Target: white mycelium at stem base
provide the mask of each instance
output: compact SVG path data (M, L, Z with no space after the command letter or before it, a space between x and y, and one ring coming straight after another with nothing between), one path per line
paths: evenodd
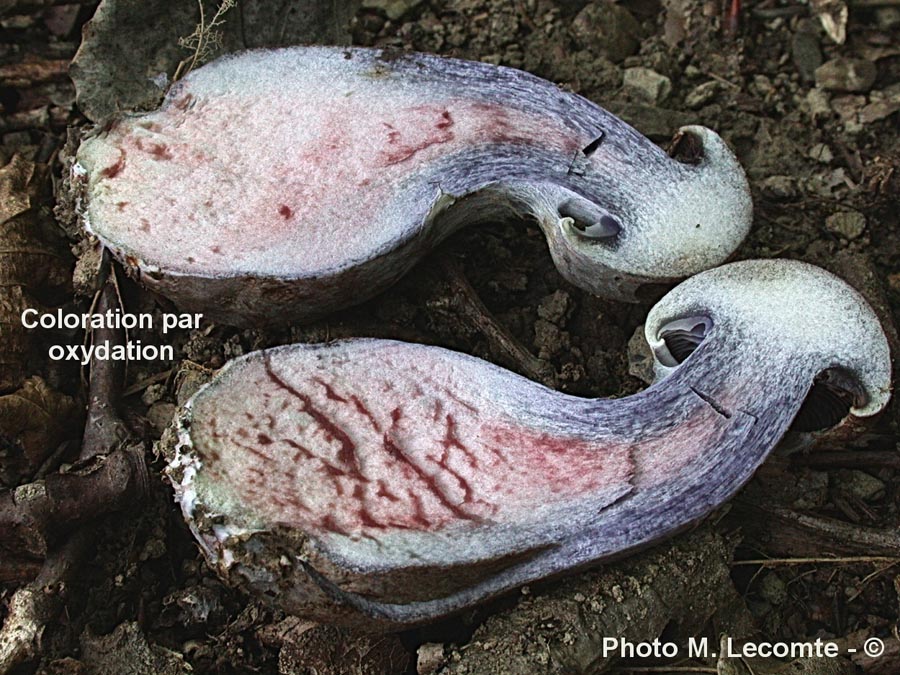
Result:
M837 367L858 381L865 398L853 413L867 416L884 407L889 395L890 362L886 340L874 314L857 294L839 279L808 265L783 261L748 261L704 273L674 289L651 311L646 330L657 351L665 346L657 338L667 325L693 316L710 321L709 334L686 360L646 391L618 400L582 399L553 391L478 359L439 348L379 340L351 340L324 345L294 345L251 354L234 361L193 398L181 416L178 451L168 471L189 524L222 574L289 611L327 621L350 621L364 617L393 624L409 624L439 617L530 581L634 551L698 521L732 496L750 477L787 430L819 372Z
M744 239L752 218L747 180L733 155L714 131L689 126L704 151L697 164L681 164L607 111L542 79L512 69L424 55L382 55L378 50L311 47L249 52L208 63L174 86L159 111L120 118L81 144L72 180L81 188L84 225L151 286L182 306L230 323L279 322L307 318L359 301L385 288L439 241L461 226L518 215L535 217L546 234L556 264L567 279L592 292L631 299L641 283L677 279L723 262Z

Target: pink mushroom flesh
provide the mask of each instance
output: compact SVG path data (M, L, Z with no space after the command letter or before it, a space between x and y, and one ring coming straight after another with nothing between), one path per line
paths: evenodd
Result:
M207 479L237 498L243 508L270 524L282 524L315 535L379 536L390 530L434 531L452 524L530 523L535 509L588 501L599 510L630 492L635 485L646 487L671 479L672 473L695 457L702 446L697 437L714 435L720 426L717 414L701 400L674 431L636 443L588 428L579 433L556 431L494 394L508 387L510 374L472 359L427 348L388 342L369 350L356 343L354 350L342 354L341 349L271 352L263 358L243 361L219 378L219 385L194 399L190 437ZM429 364L425 357L438 352L452 356L439 364ZM546 397L565 399L563 395L544 390Z
M89 224L104 240L122 244L137 258L182 273L229 275L241 272L288 277L312 276L364 258L403 235L408 222L393 215L399 186L443 156L490 143L540 144L571 156L580 144L573 131L521 111L491 103L451 99L435 103L400 94L396 88L370 87L360 90L333 88L329 99L290 95L290 83L263 107L246 94L194 92L188 81L179 96L158 112L118 122L103 138L90 141L82 151L82 160L93 164L94 183L90 201Z

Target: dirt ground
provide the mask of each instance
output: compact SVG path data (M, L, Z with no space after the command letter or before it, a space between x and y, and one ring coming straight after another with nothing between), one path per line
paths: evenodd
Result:
M774 456L737 500L702 528L630 561L533 588L434 626L377 639L313 626L266 607L224 586L202 559L160 474L164 463L152 447L187 396L230 358L262 347L346 336L392 337L459 349L542 379L571 394L622 397L645 386L629 370L629 343L650 305L624 305L595 298L561 280L537 226L524 222L466 230L451 238L396 286L370 302L313 324L279 331L241 330L211 324L175 336L176 361L130 364L120 407L133 435L144 442L151 480L150 497L139 507L105 517L92 526L91 545L64 588L64 610L49 620L34 654L11 673L502 673L693 672L900 673L900 561L897 405L866 433L818 453ZM572 0L367 0L330 28L354 44L420 50L521 68L567 87L606 107L661 144L683 123L713 127L734 148L750 179L755 206L754 228L735 258L788 257L815 263L846 277L865 292L889 325L900 310L900 12L896 0L749 0L736 11L713 0L637 0L620 3ZM157 22L123 19L141 3L118 2L120 15L84 34L97 48L73 70L79 96L67 73L96 5L0 0L0 166L16 154L48 163L58 186L67 127L88 124L81 111L103 112L110 75L96 65L107 59L122 67L167 70L192 53L177 43L198 19L189 1ZM598 638L616 633L643 640L697 636L794 641L828 637L858 649L870 636L886 639L888 656L777 664L655 659L619 662L598 657ZM32 430L53 445L38 460L21 458L22 447L4 431L0 451L0 482L8 489L71 465L78 453L84 385L78 369L39 358L46 349L33 334L22 358L26 375L40 375L50 392ZM69 227L68 233L46 232L65 270L33 290L43 305L86 310L91 299L89 246ZM25 555L0 568L0 618L8 617L13 592L39 572L42 557ZM166 302L125 281L121 293L130 312L169 312ZM484 327L493 320L512 335L520 351L498 343ZM126 32L134 52L102 47L110 31ZM228 49L240 7L224 15L223 47ZM0 396L0 423L25 414ZM286 17L291 3L272 3L274 17ZM171 336L137 335L144 343L172 342ZM125 89L121 99L139 103L142 95ZM244 26L243 45L253 46L253 34ZM81 256L74 288L69 274ZM0 265L15 265L6 248Z

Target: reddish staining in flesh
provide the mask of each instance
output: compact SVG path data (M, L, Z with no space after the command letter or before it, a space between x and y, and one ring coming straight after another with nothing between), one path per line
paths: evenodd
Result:
M291 209L288 205L282 204L279 209L279 213L286 221L292 217L293 213Z
M454 140L455 135L451 130L453 121L449 111L445 110L438 113L434 106L418 106L407 110L415 115L413 126L408 133L401 132L392 124L384 122L383 126L387 129L387 149L379 153L378 164L384 167L404 162L420 152L434 145L448 143ZM437 113L437 121L432 122L429 128L429 122L421 123L422 119L433 118Z
M148 153L156 159L161 161L166 160L171 160L174 156L169 148L166 144L153 142L146 144L140 139L135 140L135 146L140 150Z
M163 144L152 144L150 152L155 158L159 160L169 160L173 158L173 154L167 146Z
M120 150L120 155L117 161L113 164L105 168L100 172L103 177L110 179L115 178L124 169L125 163L125 152Z
M190 106L194 99L193 94L188 93L175 100L172 105L177 109L183 111L187 110L189 106Z
M145 218L141 218L140 220L141 224L140 227L141 231L148 233L151 231L151 227L149 221Z
M126 201L121 201L116 203L116 207L119 212L124 211L125 207L130 203Z
M477 407L448 393L448 387L435 381L423 385L421 404L409 397L403 405L368 404L357 395L341 392L337 381L312 374L303 386L284 379L266 362L265 380L276 385L260 416L247 415L249 426L236 425L229 434L232 443L266 466L265 488L284 495L311 489L302 509L285 502L270 517L310 531L366 538L382 530L437 530L453 522L477 524L488 518L503 521L508 517L502 505L507 493L516 505L518 490L569 496L628 482L630 456L624 447L602 445L577 438L561 439L533 429L480 421ZM236 470L222 467L231 477L235 490L251 503L266 503L266 495L246 486ZM309 417L292 431L267 411L283 409L285 403ZM412 367L408 372L416 384L424 381ZM482 467L478 482L470 479Z

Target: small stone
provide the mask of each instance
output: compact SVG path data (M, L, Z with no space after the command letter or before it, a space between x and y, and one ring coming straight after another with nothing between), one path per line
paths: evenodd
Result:
M362 7L366 9L377 9L383 11L388 18L395 21L401 18L408 12L421 4L423 0L363 0Z
M823 143L817 143L812 147L808 153L808 157L818 162L825 164L829 164L834 158L833 153L829 146Z
M808 115L814 121L830 118L832 114L832 110L828 93L820 88L813 88L808 93L805 100Z
M860 123L866 125L886 118L900 110L900 83L896 83L878 91L871 91L869 98L869 103L862 108L859 112L858 117Z
M832 102L832 107L840 117L844 125L845 132L853 134L858 133L864 128L860 121L860 113L866 104L866 100L865 96L859 95L847 95L834 98Z
M692 64L688 64L685 68L684 73L685 78L696 78L702 75L702 71L696 66Z
M142 401L145 405L150 406L164 398L167 392L167 387L163 384L152 384L147 387L142 395Z
M551 359L562 351L570 346L570 337L568 332L562 331L554 324L542 319L538 319L534 325L534 330L535 336L534 343L538 350L538 358L545 360Z
M896 7L880 7L875 10L875 14L877 25L881 30L890 31L900 28L900 8Z
M877 100L863 107L859 112L858 118L860 123L864 125L872 123L886 118L900 110L900 102L896 102L881 100Z
M439 643L425 643L420 646L417 651L417 675L431 675L437 672L444 665L445 661L444 645Z
M697 86L688 93L685 98L685 106L691 109L698 109L713 100L719 89L719 83L713 79Z
M833 214L826 219L826 228L832 233L849 240L854 240L865 232L866 220L864 215L856 211L842 211Z
M603 55L616 64L637 52L642 38L640 26L636 19L622 6L607 1L588 4L576 16L571 23L570 31L579 48L588 50L595 56Z
M839 57L826 62L815 70L815 81L818 86L827 90L851 92L866 92L871 88L875 81L877 74L877 69L874 62L864 59Z
M160 432L164 431L172 421L177 411L177 407L173 403L157 402L152 405L148 411L146 416L148 420L155 429Z
M761 74L756 74L753 79L753 87L758 94L764 98L766 98L774 92L774 86L769 78L765 75Z
M823 58L818 39L814 31L799 30L793 35L791 48L793 63L803 81L810 82L814 80L816 69L823 64Z
M792 177L783 175L775 175L768 177L761 182L761 188L769 195L775 198L790 198L796 196L796 185L795 181Z
M638 103L619 103L613 102L610 106L612 112L646 136L654 140L670 140L675 131L681 127L696 122L690 115L679 110L674 110L662 107Z
M837 477L838 484L840 489L858 498L863 501L870 501L879 499L885 494L885 483L877 478L865 472L857 470L845 470L838 472Z
M540 302L537 309L538 316L543 319L557 325L562 325L565 319L570 312L571 299L568 293L562 290L558 290L553 293L544 297Z
M635 91L642 99L652 104L660 103L668 97L672 90L672 84L669 78L653 70L641 66L625 69L623 85Z
M786 583L775 573L771 572L762 577L759 586L759 592L761 597L769 603L775 606L780 606L786 601L788 596Z
M653 352L646 340L644 334L644 325L640 324L635 330L627 345L628 371L629 374L641 380L647 384L651 384L655 380Z
M892 291L896 293L900 293L900 273L894 273L887 276L888 286Z

